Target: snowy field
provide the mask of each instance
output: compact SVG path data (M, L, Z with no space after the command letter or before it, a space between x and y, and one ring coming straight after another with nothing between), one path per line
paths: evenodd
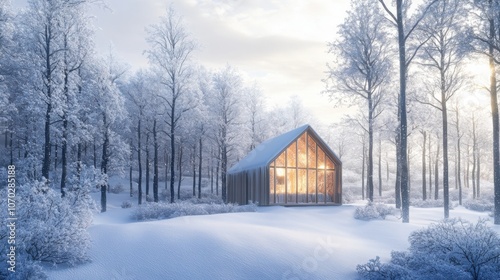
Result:
M115 279L119 280L132 279L356 279L356 265L364 263L378 255L384 262L389 260L391 250L405 250L409 246L407 239L410 232L441 220L444 212L441 208L424 209L411 208L410 224L403 224L397 217L389 216L386 220L362 221L353 219L355 207L365 203L341 206L293 207L259 207L257 212L223 214L200 216L189 216L157 221L135 222L129 217L136 204L136 198L130 199L128 193L108 194L108 212L95 215L93 224L90 228L93 244L90 252L91 262L71 267L46 267L50 279ZM461 206L449 211L451 217L461 217L475 222L479 218L486 218L488 214L470 211ZM127 200L133 201L134 207L123 210L119 205ZM100 193L93 193L94 198L98 201ZM498 225L495 230L500 233Z

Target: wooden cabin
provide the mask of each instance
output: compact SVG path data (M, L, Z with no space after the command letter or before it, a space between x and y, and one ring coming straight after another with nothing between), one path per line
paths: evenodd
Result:
M340 160L328 146L309 125L305 125L263 142L229 170L227 176L227 196L228 202L242 204L252 202L261 205L342 205L342 165Z

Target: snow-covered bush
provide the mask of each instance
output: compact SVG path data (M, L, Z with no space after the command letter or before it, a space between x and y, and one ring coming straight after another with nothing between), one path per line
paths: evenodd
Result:
M206 194L201 197L202 198L192 197L186 201L190 202L194 204L224 204L224 203L221 197L213 194Z
M16 259L17 264L14 273L7 271L7 267L2 264L0 267L2 270L0 273L0 279L13 280L43 280L48 279L48 277L41 266L36 262L31 261L27 260L23 257L19 258L21 259Z
M16 194L16 251L20 257L26 260L23 266L32 261L73 264L88 260L87 252L90 246L90 236L87 230L91 223L95 204L89 193L90 184L69 187L66 196L62 198L60 192L47 187L46 183L37 181L18 186ZM7 242L4 235L0 235L0 245L2 252L6 251ZM1 207L7 210L6 200L1 200ZM2 254L0 258L2 265L6 263L5 259L6 255Z
M121 208L131 208L132 206L132 202L128 201L123 201L121 205Z
M342 195L342 198L343 204L346 204L354 202L356 199L356 198L352 190L348 187L349 188L344 188Z
M257 208L254 204L240 206L236 204L195 204L184 201L174 203L146 203L138 207L136 207L132 213L132 219L139 220L149 220L166 219L183 216L216 214L221 213L244 212L255 212Z
M410 249L406 252L392 252L390 262L386 264L380 263L379 257L371 260L366 264L356 266L358 273L365 279L493 279L497 279L500 272L500 236L487 225L485 220L480 220L475 224L459 219L450 219L437 224L432 224L428 228L412 232L409 237Z
M468 209L470 210L482 212L493 211L494 207L494 198L493 194L487 194L475 199L469 199L464 201L463 206Z
M117 184L113 186L108 187L110 188L109 191L110 192L114 194L118 194L124 191L125 189L122 184Z
M410 201L410 205L417 208L435 208L444 207L444 200L442 199L435 200L433 199L421 200L423 199L414 199ZM454 204L453 204L450 199L449 208L450 209L454 209Z
M354 218L360 220L385 219L386 216L391 215L396 215L398 212L394 207L383 204L369 202L366 206L362 207L358 207L355 209Z

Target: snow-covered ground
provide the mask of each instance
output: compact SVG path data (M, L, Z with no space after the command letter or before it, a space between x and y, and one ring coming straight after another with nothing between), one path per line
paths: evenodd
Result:
M390 216L385 220L365 221L355 220L352 216L357 205L304 207L259 207L257 212L220 214L203 216L188 216L165 220L142 222L132 221L129 216L133 208L123 209L119 206L126 200L132 200L136 208L136 198L129 198L127 191L120 194L108 194L108 212L96 214L90 232L94 243L90 252L91 262L71 267L47 267L49 279L73 280L80 279L193 279L353 279L357 277L355 270L357 264L364 263L378 255L385 261L389 260L391 250L405 250L408 246L407 238L410 232L442 219L444 213L441 208L423 209L411 208L410 224L402 224L398 218ZM488 214L470 211L462 207L457 207L449 212L451 217L461 217L475 222L480 217L485 218ZM93 193L94 198L99 199L99 193ZM500 233L500 227L495 226L496 231Z

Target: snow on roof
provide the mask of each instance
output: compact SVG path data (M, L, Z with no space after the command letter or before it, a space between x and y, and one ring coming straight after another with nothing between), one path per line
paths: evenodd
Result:
M236 173L245 170L254 169L262 166L266 166L275 158L286 148L295 140L307 130L307 129L311 127L307 124L302 126L278 136L270 139L263 142L254 149L245 157L230 169L229 168L228 173Z

